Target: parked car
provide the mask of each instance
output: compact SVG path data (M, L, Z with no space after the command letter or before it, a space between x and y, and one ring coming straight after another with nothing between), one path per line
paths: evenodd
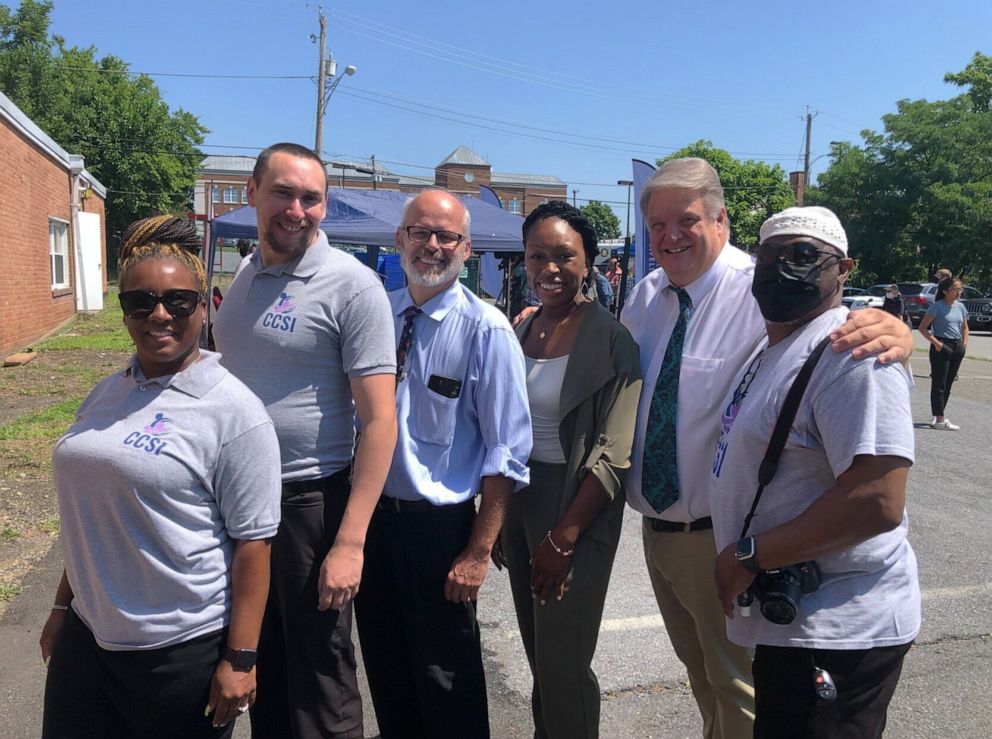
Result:
M899 283L900 290L904 297L904 304L907 312L914 326L918 326L928 309L932 306L936 296L937 285L933 283ZM961 298L969 313L969 330L992 331L992 298L983 296L982 291L965 284Z
M876 285L864 290L857 294L842 298L842 304L846 305L850 310L856 310L870 307L881 308L884 302L885 294L891 283Z
M906 283L897 283L904 300L904 307L914 327L918 325L929 308L933 304L937 286L935 283L904 282Z
M992 298L983 296L981 291L969 285L965 285L961 299L968 311L969 315L968 327L972 331L992 331Z

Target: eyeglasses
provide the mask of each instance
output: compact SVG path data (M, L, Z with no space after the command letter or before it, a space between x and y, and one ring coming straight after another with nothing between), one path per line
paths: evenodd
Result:
M198 305L201 299L199 291L178 289L166 291L161 297L151 292L139 290L126 291L119 294L119 301L125 316L134 319L146 319L152 314L158 304L162 304L166 311L175 319L185 318L191 315Z
M455 232L444 230L432 230L424 227L414 226L407 226L405 230L409 239L414 243L419 244L426 244L430 239L431 235L436 236L437 244L441 247L451 248L457 246L465 237L461 234Z
M832 252L819 249L813 242L801 241L785 245L766 243L758 246L755 253L758 263L770 263L776 259L780 259L799 266L810 266L816 263L822 257L833 257L841 260L842 257Z

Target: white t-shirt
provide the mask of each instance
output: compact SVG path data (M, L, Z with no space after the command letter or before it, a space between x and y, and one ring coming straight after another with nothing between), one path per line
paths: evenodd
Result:
M911 378L902 365L878 365L873 357L855 361L848 352L836 353L827 347L816 366L791 429L776 474L762 494L749 534L756 534L792 520L825 492L851 465L856 455L887 455L914 460L914 439L910 402ZM817 591L803 596L794 623L782 626L764 619L756 602L746 618L737 609L727 628L730 640L745 647L764 645L827 649L863 649L904 644L914 639L920 629L920 602L916 558L907 540L908 518L905 513L899 527L869 539L838 554L817 559L823 582ZM711 508L718 551L737 540L757 489L758 469L788 390L804 362L818 342L847 318L847 308L836 308L821 315L784 340L756 355L742 371L723 404L722 430L711 477Z

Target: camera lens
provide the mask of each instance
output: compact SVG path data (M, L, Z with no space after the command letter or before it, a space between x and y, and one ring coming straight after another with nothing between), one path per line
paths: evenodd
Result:
M766 594L766 598L761 605L761 610L762 614L765 618L773 623L780 625L789 625L794 619L797 612L796 604L784 594L781 593L771 597Z

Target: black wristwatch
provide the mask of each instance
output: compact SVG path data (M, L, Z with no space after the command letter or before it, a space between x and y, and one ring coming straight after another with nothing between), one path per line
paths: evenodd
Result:
M246 673L251 671L255 666L257 659L257 650L251 649L245 649L235 650L228 647L227 648L223 658L231 663L233 670Z
M755 575L759 575L761 571L756 562L756 548L755 539L752 535L739 540L736 545L735 555L738 561L740 561L748 571Z

